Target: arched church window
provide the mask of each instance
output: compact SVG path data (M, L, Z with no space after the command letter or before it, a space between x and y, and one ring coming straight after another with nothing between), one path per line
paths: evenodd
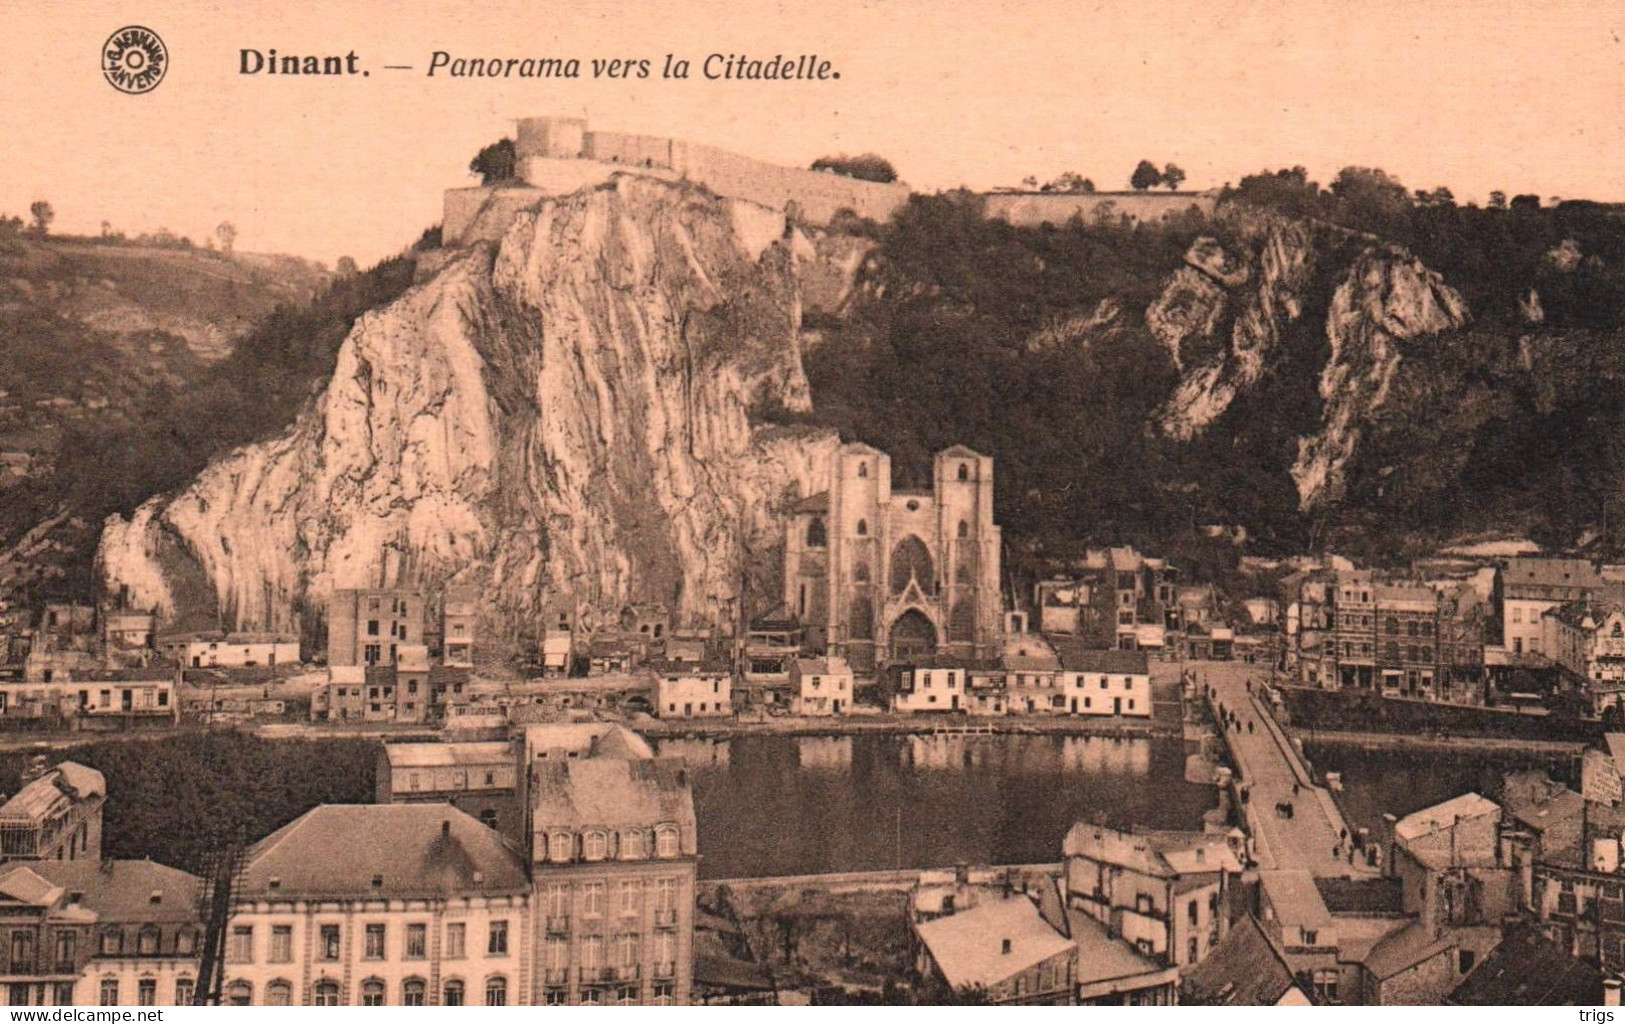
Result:
M866 520L860 519L856 525L856 534L859 536L868 536L868 528Z
M957 479L962 482L967 481L969 477L968 468L966 464L961 463L958 467L957 472Z
M960 520L957 527L957 537L960 539L967 539L969 535L968 523L964 520Z
M860 462L857 471L857 476L860 478L867 478L868 474L868 468L867 463Z
M810 548L823 548L827 545L826 527L821 517L814 517L808 526L806 536L806 546Z

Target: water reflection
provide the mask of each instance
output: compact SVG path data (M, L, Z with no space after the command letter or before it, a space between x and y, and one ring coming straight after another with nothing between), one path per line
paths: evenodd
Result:
M720 744L702 740L665 741L659 751L687 757L693 767L702 856L700 873L708 878L952 865L956 862L1025 863L1057 860L1064 832L1078 820L1098 820L1122 827L1195 828L1215 800L1213 788L1184 781L1185 748L1180 740L1042 736L856 736L831 737L748 736Z

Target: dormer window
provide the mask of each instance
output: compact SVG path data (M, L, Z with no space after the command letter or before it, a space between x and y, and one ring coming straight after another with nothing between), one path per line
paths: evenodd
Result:
M156 955L159 951L160 933L158 929L154 927L143 928L139 934L138 941L138 950L141 955L148 956Z
M645 834L641 831L634 830L621 833L620 838L620 848L622 859L641 859L647 856L647 843Z
M570 860L573 854L573 837L571 833L561 830L550 833L547 838L548 848L548 859L554 862L566 862Z
M656 827L656 853L659 858L673 858L679 856L679 833L676 826L667 824Z
M595 830L584 833L583 838L584 859L591 861L603 860L607 855L608 845L607 836L604 832Z

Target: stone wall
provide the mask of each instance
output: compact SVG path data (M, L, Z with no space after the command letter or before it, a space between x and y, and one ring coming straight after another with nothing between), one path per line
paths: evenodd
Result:
M1018 226L1061 225L1078 215L1088 224L1102 217L1114 220L1126 215L1135 223L1156 223L1194 209L1204 217L1212 215L1217 202L1217 192L1146 192L1064 193L1029 193L997 192L985 194L987 216L1005 220Z

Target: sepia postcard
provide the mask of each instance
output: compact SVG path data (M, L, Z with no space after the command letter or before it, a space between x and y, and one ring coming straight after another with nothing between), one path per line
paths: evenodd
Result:
M1582 1006L1581 1021L1613 1021L1625 963L1625 6L1613 0L1090 0L562 0L4 1L0 38L0 992L14 1020L161 1022L164 1007L991 1006Z

